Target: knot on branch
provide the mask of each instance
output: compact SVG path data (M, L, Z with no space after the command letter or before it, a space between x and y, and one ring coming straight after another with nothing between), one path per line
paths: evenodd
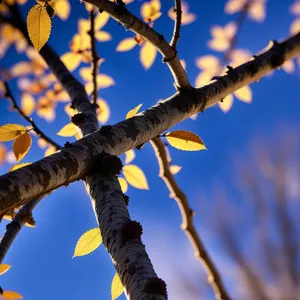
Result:
M18 228L19 231L21 228L21 226L19 222L15 221L12 221L6 225L6 229L7 231L10 227L14 226Z
M124 240L138 240L140 239L143 232L143 231L142 227L140 223L136 221L128 221L123 225L122 230L122 235Z
M32 212L31 212L24 210L20 210L18 213L19 218L25 222L23 223L27 223L32 226L35 226L35 222L36 223L33 217Z
M104 153L100 154L94 163L94 166L91 171L98 171L105 176L110 177L115 177L120 174L121 171L123 167L122 161L116 156L103 152Z
M84 123L85 119L85 115L82 113L79 113L75 114L75 115L71 117L71 122L77 126L79 126Z
M173 46L174 52L174 56L170 58L164 57L163 57L162 61L163 63L167 63L173 61L177 56L177 51Z
M157 294L162 295L167 299L168 297L166 284L163 280L159 278L154 277L149 279L148 280L145 285L144 291L147 293Z

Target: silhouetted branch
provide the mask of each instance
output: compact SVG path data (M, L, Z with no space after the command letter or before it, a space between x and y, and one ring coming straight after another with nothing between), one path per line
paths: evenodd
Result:
M170 193L170 197L174 199L177 203L182 217L182 223L181 227L185 232L195 252L195 256L201 263L208 277L208 281L211 285L214 291L216 300L228 300L230 298L223 284L221 277L207 251L197 232L193 222L194 211L190 207L186 196L180 188L170 170L165 145L159 137L157 137L151 140L151 144L154 149L159 164L160 172L160 176L164 181Z
M170 46L176 49L178 41L180 37L181 21L182 17L181 0L174 0L175 4L174 9L175 15L176 13L176 18L174 24L174 29L172 37L172 39L170 42Z
M60 150L62 147L44 133L36 124L33 120L33 119L25 115L24 113L18 104L12 93L12 92L7 82L4 82L5 87L6 91L5 96L7 98L11 101L12 104L14 109L16 109L21 116L22 117L32 125L33 129L36 133L38 135L42 138L48 143L56 148L56 150Z
M99 61L99 57L97 53L96 45L95 30L95 13L93 9L90 12L90 20L91 28L89 32L89 33L91 40L91 44L92 64L92 72L93 86L92 101L95 105L97 102L97 96L98 92L97 81L98 65Z
M188 89L191 88L186 72L181 64L176 51L173 47L171 47L161 34L158 33L147 24L132 14L123 6L122 8L118 5L108 0L86 0L85 2L95 5L100 11L105 11L118 22L124 26L126 30L130 30L139 35L144 39L148 41L163 55L163 59L169 67L174 78L176 87L180 88L184 88Z

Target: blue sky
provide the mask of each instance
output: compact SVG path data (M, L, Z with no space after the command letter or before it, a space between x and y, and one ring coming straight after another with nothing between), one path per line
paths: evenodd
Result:
M77 182L68 187L57 190L41 201L34 213L38 228L24 228L6 257L4 263L12 264L12 269L1 277L1 285L4 289L17 291L29 300L102 299L110 299L110 284L115 272L109 256L103 246L91 254L85 257L72 258L75 245L82 233L96 226L94 214L82 182ZM221 182L223 186L229 187L235 176L232 165L234 155L242 155L246 161L250 155L249 144L258 135L264 138L271 136L275 137L278 129L300 128L299 80L300 76L299 66L291 76L281 70L251 86L253 93L253 103L249 105L236 100L231 111L226 115L217 107L211 108L199 116L196 121L187 120L175 127L196 132L204 141L209 151L195 152L185 152L170 148L174 164L184 166L176 178L197 213L195 220L200 233L218 266L230 269L230 263L219 247L213 231L201 219L213 208L210 204L209 197L217 183ZM159 276L166 280L169 288L170 299L195 299L185 292L181 278L183 274L197 284L204 278L199 263L193 258L193 252L180 228L181 218L176 203L171 199L165 185L158 176L158 166L151 146L147 144L138 154L134 162L144 170L149 183L150 191L142 191L130 187L128 193L131 198L129 208L132 218L142 223L144 230L143 240ZM111 19L104 29L112 33L113 40L107 43L98 43L97 47L101 56L106 59L100 71L111 76L117 81L114 87L100 91L100 95L109 103L112 113L109 123L113 124L123 119L130 109L141 103L144 109L156 103L158 99L166 98L175 92L172 79L167 67L161 63L161 58L157 57L154 66L146 72L138 61L138 48L125 53L116 53L115 48L119 41L126 37L133 36ZM178 49L180 57L186 60L189 77L193 83L199 71L195 65L195 58L209 53L221 55L208 49L206 45L210 37L209 29L215 24L224 25L229 21L235 19L237 15L229 16L224 14L224 1L207 1L189 0L190 10L198 15L198 19L193 24L183 27ZM238 47L247 49L254 53L265 47L271 39L280 39L289 36L289 27L293 19L289 11L290 1L269 0L267 6L267 19L261 24L247 20L241 30L238 40ZM77 27L76 19L83 16L87 19L87 14L82 4L77 1L72 1L72 15L66 23L54 17L52 32L49 42L60 55L68 51L68 43ZM33 116L36 122L42 126L47 134L51 135L62 144L71 139L55 136L56 132L69 120L59 106L56 119L52 124ZM8 112L6 100L0 100L0 125L7 123L16 123L27 125L16 113ZM173 22L165 15L158 20L154 27L168 39L172 36ZM43 157L43 152L34 144L25 161L34 161ZM10 67L15 61L15 52L12 48L6 59L0 61L0 67ZM136 1L128 7L138 14L142 1ZM163 13L173 5L172 0L163 1ZM8 172L9 165L5 164L0 167L0 174ZM34 1L30 1L22 9L24 16ZM5 230L5 221L0 224L0 234ZM209 292L206 299L212 299ZM17 98L19 93L15 91Z

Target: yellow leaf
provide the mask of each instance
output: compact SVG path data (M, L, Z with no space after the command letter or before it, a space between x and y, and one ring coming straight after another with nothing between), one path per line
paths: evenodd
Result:
M70 14L71 8L70 4L68 0L56 0L53 4L53 6L54 10L55 8L56 14L59 18L63 20L67 20Z
M148 190L149 189L148 185L147 180L144 173L138 166L131 164L127 165L126 164L123 168L123 173L125 178L129 184L138 189L144 189Z
M294 20L290 27L290 33L293 35L297 34L300 30L300 18L298 18Z
M11 267L11 265L7 264L0 264L0 275L2 275L8 271Z
M0 165L4 162L6 157L7 151L6 147L2 144L0 144Z
M231 108L233 104L233 95L231 94L227 96L224 99L218 103L219 106L224 113L227 113Z
M126 193L128 189L128 185L126 180L124 178L120 177L118 177L118 180L121 187L122 192L125 193Z
M79 239L76 245L73 257L82 256L86 255L92 252L98 248L101 245L102 241L102 237L99 228L93 228L84 233Z
M133 149L130 150L124 153L125 155L125 164L128 164L133 161L135 157L135 153Z
M56 148L53 146L49 146L45 152L44 155L46 157L50 155L55 153L56 152Z
M23 163L17 164L10 168L9 171L9 172L22 168L31 164L31 162L27 162Z
M29 37L35 48L38 51L42 48L49 38L51 30L51 20L47 12L45 7L38 4L34 6L33 6L28 13L27 20L27 26Z
M18 63L17 63L14 65L12 67L10 71L12 76L15 77L27 75L33 72L32 62L27 62L23 61Z
M116 273L113 278L111 288L111 294L112 300L114 300L118 298L124 292L124 288L118 274Z
M134 108L127 113L126 115L126 119L128 119L134 117L136 115L143 104L140 104Z
M65 137L70 137L76 135L78 133L77 128L77 126L76 125L72 123L69 123L63 127L57 134L57 135Z
M109 76L104 74L98 74L97 77L97 87L100 88L107 88L115 84L115 82L112 77Z
M195 134L189 131L179 130L171 132L170 132L165 135L166 138L170 145L178 149L188 151L197 151L201 150L206 149L206 148L202 140Z
M290 73L294 72L295 68L295 65L293 61L291 60L287 60L289 61L285 61L285 62L282 66L283 70L288 73Z
M69 52L68 52L61 56L61 60L70 71L74 71L79 65L81 61L81 55L77 53Z
M110 108L108 104L105 100L100 98L101 99L97 99L97 103L99 106L99 108L97 110L97 117L99 122L103 124L104 124L109 120L110 114Z
M249 86L246 86L234 92L234 95L240 100L247 103L251 103L252 99L252 92Z
M21 99L21 107L23 112L26 116L30 116L33 112L35 108L35 101L32 95L27 93L23 93Z
M171 165L170 168L170 172L174 175L178 173L182 168L181 166L175 165Z
M65 104L64 110L66 114L70 117L71 117L78 113L78 112L77 110L72 108L68 103L66 106Z
M28 152L30 148L32 141L30 134L27 132L25 132L25 133L21 135L14 141L13 146L13 151L18 162L25 157L25 156Z
M97 14L96 18L95 19L95 30L99 30L103 28L106 24L108 22L109 18L110 17L108 13L104 12Z
M150 68L153 64L155 60L157 52L156 48L151 44L149 42L145 42L141 47L140 56L140 60L142 64L146 70Z
M4 142L14 140L18 137L26 132L27 130L24 126L17 124L7 124L0 126L0 142Z
M112 39L111 35L108 32L104 31L97 31L95 34L95 36L96 40L100 42L104 42L108 41Z
M128 51L134 48L137 44L136 40L133 38L126 38L122 40L117 46L116 51L119 52L123 52Z
M3 297L5 298L3 299L16 300L23 299L23 296L16 292L12 291L3 291L2 296Z

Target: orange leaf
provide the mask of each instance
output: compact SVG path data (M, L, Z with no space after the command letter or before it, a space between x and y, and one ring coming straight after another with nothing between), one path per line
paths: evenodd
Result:
M27 132L26 132L20 136L14 141L13 146L13 151L18 162L25 157L25 156L28 152L30 148L32 141L30 134Z

